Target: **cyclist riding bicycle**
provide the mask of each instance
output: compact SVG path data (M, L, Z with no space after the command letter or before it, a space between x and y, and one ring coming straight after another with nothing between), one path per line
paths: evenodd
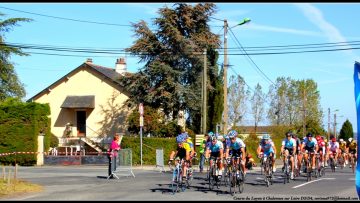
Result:
M296 168L300 170L301 169L301 165L302 155L300 152L301 152L301 141L299 137L294 133L292 133L292 138L296 140L296 149L295 153L297 157L297 166L295 166Z
M346 147L346 141L345 143L344 139L340 138L342 139L339 139L339 149L341 150L338 156L341 157L339 156L343 156L343 160L345 160L343 166L344 166L344 168L347 163L348 158L347 160Z
M261 158L261 153L262 151L264 155L270 158L271 158L272 162L273 172L274 174L276 170L275 165L276 152L276 148L273 141L271 140L269 135L267 134L265 135L264 135L260 141L259 145L257 149L257 154L258 158Z
M325 166L324 155L325 157L326 151L326 146L324 141L320 135L316 135L316 139L318 144L318 149L317 153L321 154L320 155L320 162L321 162L323 167Z
M223 148L224 150L223 144L218 138L216 135L214 135L210 138L211 142L210 145L207 146L205 156L207 161L210 157L213 157L219 159L219 160L217 163L217 164L219 171L216 171L216 175L218 176L222 176L223 165L222 161L224 154Z
M169 158L169 164L175 159L176 164L179 163L180 160L184 159L187 164L183 164L182 166L182 170L183 174L182 173L183 179L183 180L186 179L186 175L187 165L191 164L190 163L190 160L191 148L190 144L186 142L186 136L183 132L182 134L179 134L176 138L177 145L177 149L176 151L172 151Z
M357 145L356 141L352 138L351 137L347 140L349 141L347 144L347 153L349 153L350 159L353 155L355 158L355 162L357 159ZM349 165L350 169L352 167L351 164Z
M336 140L336 139L332 134L330 137L330 141L328 143L328 155L329 157L333 156L335 161L335 163L337 163L337 159L340 148L339 150L339 144Z
M190 136L189 136L187 132L183 132L182 134L183 134L185 138L185 142L188 143L191 149L190 156L190 161L189 166L191 169L192 165L192 159L196 156L196 152L194 148L194 145L192 141Z
M315 168L315 157L314 155L315 151L318 151L318 145L316 139L313 139L313 137L312 133L308 133L304 139L301 148L301 152L304 153L304 157L305 165L307 165L308 157L308 153L306 153L306 151L310 152L311 164L312 169L314 170Z
M284 155L283 159L284 163L284 167L285 165L285 156L289 155L290 155L291 169L290 178L293 179L294 179L294 158L296 150L296 140L292 138L292 134L291 132L287 132L285 135L286 137L282 142L281 150L281 154ZM288 150L288 152L285 151Z
M229 137L231 142L230 145L231 157L241 157L241 162L239 159L235 159L237 165L241 164L239 165L241 166L243 173L244 171L244 177L246 174L246 169L245 165L246 159L245 148L245 144L242 139L237 137L238 135L237 131L235 130L230 130L228 134ZM226 156L227 159L229 157L229 153L227 153Z

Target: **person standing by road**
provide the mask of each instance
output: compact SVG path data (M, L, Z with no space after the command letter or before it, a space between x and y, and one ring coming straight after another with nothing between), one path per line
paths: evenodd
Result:
M108 150L109 165L108 174L109 178L114 178L112 174L116 169L116 160L118 156L118 151L121 149L120 144L120 137L119 133L116 133L112 141Z
M200 157L200 163L199 165L200 173L204 172L203 171L205 159L205 149L207 145L207 144L210 140L209 139L209 135L207 132L202 139L200 143L200 151L199 149Z

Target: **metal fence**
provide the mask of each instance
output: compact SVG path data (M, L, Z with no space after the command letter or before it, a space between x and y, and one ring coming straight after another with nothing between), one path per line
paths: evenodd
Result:
M116 174L128 176L132 175L134 178L135 176L132 170L132 149L128 148L129 149L121 149L118 154L117 161L116 160L117 165L116 170L112 173Z
M164 167L164 156L163 149L156 149L156 168L161 167L160 172L164 171L165 173L166 171Z

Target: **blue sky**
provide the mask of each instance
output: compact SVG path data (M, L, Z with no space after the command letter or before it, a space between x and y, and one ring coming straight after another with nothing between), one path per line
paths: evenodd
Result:
M7 15L3 18L25 17L34 19L29 23L22 23L6 34L5 42L14 43L57 46L74 48L78 47L99 49L112 48L125 48L131 46L135 40L133 29L128 26L119 26L80 22L42 16L43 15L112 24L128 25L144 20L151 26L153 18L158 17L157 10L165 5L172 6L173 3L30 3L0 3L0 12ZM228 48L238 48L237 40L245 47L291 45L302 44L333 43L355 41L360 41L360 30L356 23L360 17L360 4L356 3L240 3L217 3L217 12L213 17L219 19L227 19L231 28L246 17L251 18L250 23L232 28L235 38L229 32L228 39ZM228 76L236 74L243 76L247 84L253 88L259 82L266 94L271 83L258 72L256 65L272 81L281 76L290 77L294 79L312 79L317 82L321 97L321 106L324 112L324 126L327 130L328 116L328 108L331 108L331 128L333 128L334 109L337 109L337 128L339 132L344 120L349 119L356 132L356 111L354 95L353 68L355 61L360 61L360 51L356 49L351 50L292 54L266 55L251 55L251 61L247 56L237 55L229 55L228 59L231 66L228 71ZM26 99L30 98L90 58L96 64L113 68L117 57L126 57L128 72L137 72L142 66L136 57L125 55L82 53L56 52L24 49L24 51L60 54L77 55L81 57L32 54L28 56L12 56L11 60L14 64L20 80L25 86L27 94ZM210 23L212 31L216 34L220 34L223 41L223 21L212 19ZM218 64L224 63L221 56ZM248 125L252 124L250 117ZM344 48L352 47L349 45Z

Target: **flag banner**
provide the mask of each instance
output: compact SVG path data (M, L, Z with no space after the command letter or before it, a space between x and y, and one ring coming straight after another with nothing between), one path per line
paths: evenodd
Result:
M359 130L360 126L360 63L355 61L354 68L354 82L355 98L357 117L357 134L356 132L357 141L360 140L360 134ZM358 142L357 149L357 163L356 167L355 184L357 193L359 198L360 198L360 172L359 153L359 144Z

